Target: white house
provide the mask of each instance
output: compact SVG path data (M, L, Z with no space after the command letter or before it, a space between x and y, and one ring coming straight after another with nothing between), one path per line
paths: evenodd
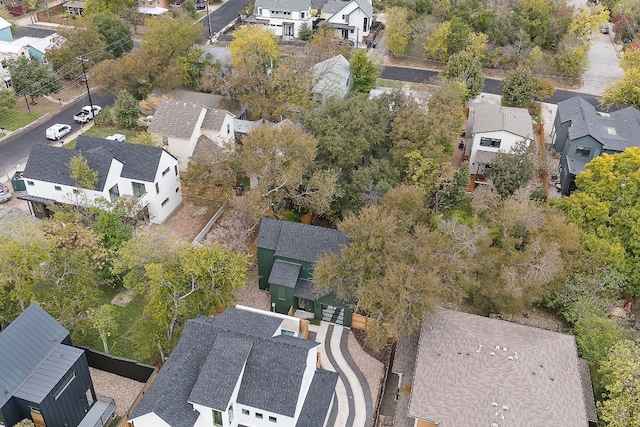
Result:
M255 0L253 15L247 18L246 22L265 25L271 31L280 36L289 36L298 38L300 27L306 23L311 30L313 23L317 18L311 15L311 0Z
M216 149L233 149L234 135L234 114L224 109L218 108L211 108L199 100L188 101L167 99L159 102L148 129L149 133L155 134L161 137L169 152L178 159L181 170L186 170L189 161L199 145ZM200 150L200 154L206 154L210 149Z
M128 420L133 427L232 427L242 426L263 427L323 427L327 425L333 402L338 373L316 368L317 342L298 337L301 321L293 317L246 307L239 306L212 317L201 316L187 321L178 344Z
M507 107L491 104L480 104L470 108L466 133L468 142L466 148L469 159L470 171L472 175L483 175L486 168L491 162L498 151L508 153L518 141L524 141L528 145L534 138L532 119L527 109Z
M323 101L330 97L335 97L342 100L349 92L353 85L353 78L350 67L350 63L344 56L340 54L316 64L313 68L313 73L317 81L312 90L313 98L319 101Z
M373 10L371 3L367 0L336 1L330 0L322 7L321 17L335 29L336 33L343 39L348 39L357 45L363 42L363 37L368 36L372 24Z
M41 144L34 145L28 159L23 175L26 186L26 193L17 197L29 202L32 213L37 217L49 216L47 205L54 203L94 205L103 200L114 202L121 197L137 198L138 210L147 210L150 223L162 224L181 203L182 198L177 159L161 148L89 137L79 136L75 150ZM80 188L72 177L69 167L70 160L79 155L86 159L88 166L99 175L94 189Z

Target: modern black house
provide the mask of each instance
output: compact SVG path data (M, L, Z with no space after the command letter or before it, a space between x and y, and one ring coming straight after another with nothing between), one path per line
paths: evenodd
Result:
M33 303L0 334L0 426L10 427L26 418L32 419L37 427L78 427L96 401L96 395L89 372L88 362L84 350L72 347L69 332L37 304Z

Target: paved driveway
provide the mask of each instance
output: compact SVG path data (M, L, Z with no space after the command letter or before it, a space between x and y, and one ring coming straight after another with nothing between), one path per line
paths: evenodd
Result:
M604 94L604 89L622 77L622 70L620 67L616 49L609 34L603 34L597 33L592 40L587 56L589 65L583 76L583 86L577 91L598 96Z

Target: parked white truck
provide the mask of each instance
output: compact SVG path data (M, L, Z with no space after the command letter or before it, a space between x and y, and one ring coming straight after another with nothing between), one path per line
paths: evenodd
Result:
M93 113L91 110L91 106L83 106L79 112L74 115L74 120L79 123L86 123L100 113L103 108L95 104L93 107Z

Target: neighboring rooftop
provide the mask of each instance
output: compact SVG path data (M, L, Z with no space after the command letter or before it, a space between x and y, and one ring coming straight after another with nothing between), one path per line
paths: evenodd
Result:
M587 427L586 392L582 385L575 340L573 336L494 319L448 310L438 309L426 316L422 325L411 394L409 416L444 426L493 426L528 427L532 425Z
M311 0L255 0L254 13L257 13L258 8L262 8L267 9L273 11L305 11L310 9L311 5Z
M640 140L640 111L632 107L629 107L606 114L597 113L593 106L580 97L574 97L558 103L558 113L561 123L572 122L568 130L569 139L574 140L589 135L602 144L605 151L620 152L631 146L640 146Z
M502 131L506 131L530 140L534 139L532 120L527 109L522 108L504 107L497 105L485 103L486 104L478 104L470 109L469 124L469 130L468 134Z
M52 359L57 354L63 354L74 360L78 358L77 350L61 343L70 343L69 332L37 304L33 303L0 333L0 409L15 393L22 396L31 395L35 397L46 395L59 380L59 369L55 366L58 362ZM38 377L35 385L31 380L34 375Z
M243 309L229 309L213 318L201 316L187 321L178 344L130 418L134 419L152 412L173 427L193 426L199 416L190 403L195 403L223 411L227 409L235 387L240 382L236 401L240 404L287 416L293 417L300 397L303 374L306 370L309 351L317 346L317 342L277 334L282 322L280 317ZM313 378L311 388L303 404L309 413L325 413L322 417L314 420L310 427L322 426L328 410L338 377L336 373L317 369ZM331 397L327 400L327 389L331 389Z
M349 244L346 235L339 230L267 218L263 218L257 240L257 247L276 251L274 255L295 260L314 262L323 254L331 252L338 253L343 245Z

